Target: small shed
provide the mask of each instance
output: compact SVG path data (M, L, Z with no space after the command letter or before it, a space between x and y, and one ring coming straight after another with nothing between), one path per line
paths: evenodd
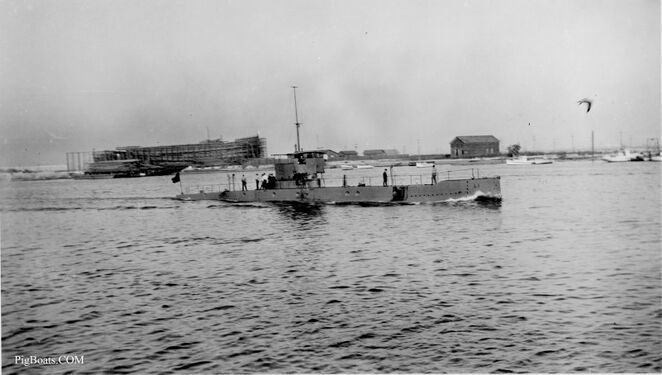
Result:
M339 157L353 157L358 156L358 155L357 151L353 150L341 150L343 151L339 151Z
M337 158L341 156L340 153L337 152L329 149L320 149L316 151L319 151L325 153L328 157L329 159L333 159Z
M400 155L398 151L394 149L371 149L369 150L364 150L363 155L366 157L373 157L371 158L384 157Z
M499 156L500 153L499 148L499 140L495 137L491 135L480 135L476 136L458 136L453 139L450 144L451 148L451 158L464 158Z

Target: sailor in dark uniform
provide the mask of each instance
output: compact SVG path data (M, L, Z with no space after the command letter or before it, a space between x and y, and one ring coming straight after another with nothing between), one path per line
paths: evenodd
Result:
M387 169L384 169L383 176L383 185L384 187L388 186L388 178Z

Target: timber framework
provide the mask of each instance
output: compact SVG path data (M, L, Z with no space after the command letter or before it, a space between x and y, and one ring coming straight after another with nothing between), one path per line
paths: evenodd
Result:
M76 171L83 172L88 171L98 166L109 162L136 161L143 164L165 167L182 167L193 166L197 167L227 165L236 165L248 162L253 159L267 158L266 139L258 136L254 136L225 141L220 139L206 140L199 143L159 146L130 146L118 147L113 150L109 150L85 152L67 152L67 168L71 173Z

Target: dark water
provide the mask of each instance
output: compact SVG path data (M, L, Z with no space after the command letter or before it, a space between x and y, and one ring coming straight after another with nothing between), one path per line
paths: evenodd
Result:
M481 174L501 174L504 200L499 208L469 202L383 207L333 206L310 207L274 206L235 206L213 202L181 202L170 199L180 190L167 176L125 180L5 182L0 185L2 225L2 373L83 372L195 373L280 372L662 372L662 309L660 163L563 162L539 166L482 165ZM84 363L24 366L15 363L15 356L58 357L62 355L84 356ZM223 183L226 177L220 174L183 175L184 183Z

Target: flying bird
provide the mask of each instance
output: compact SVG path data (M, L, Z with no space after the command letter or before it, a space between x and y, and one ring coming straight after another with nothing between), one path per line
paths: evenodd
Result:
M53 139L58 140L64 140L68 138L64 136L60 136L53 133L49 131L44 129L44 131L50 138L51 143Z
M592 101L586 98L582 99L577 102L579 105L585 104L583 103L587 104L587 108L586 112L588 113L590 110L592 105Z

